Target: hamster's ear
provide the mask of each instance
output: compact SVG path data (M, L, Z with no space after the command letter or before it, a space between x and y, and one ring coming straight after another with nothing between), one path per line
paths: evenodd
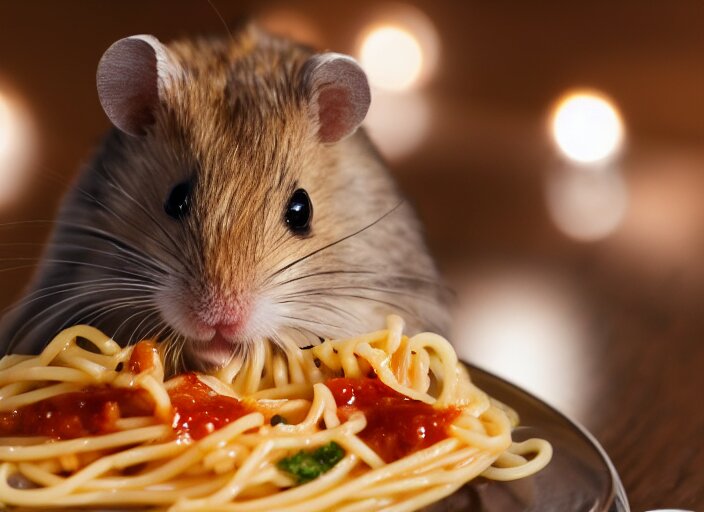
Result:
M160 101L160 96L174 71L166 49L155 37L148 35L136 35L119 40L110 46L103 55L97 68L97 89L100 102L108 118L118 129L132 136L144 135L147 127L155 122L154 112Z
M334 143L354 133L366 116L371 100L370 90L366 75L354 59L345 55L334 53L325 53L312 56L305 64L303 70L303 83L312 112L317 119L319 141L326 143Z

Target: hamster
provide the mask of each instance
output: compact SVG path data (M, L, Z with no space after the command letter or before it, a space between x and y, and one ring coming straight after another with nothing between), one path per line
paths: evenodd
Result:
M403 198L361 126L372 98L366 76L351 57L333 53L318 53L249 25L231 38L181 40L165 45L152 36L134 36L117 41L103 54L96 75L100 103L114 127L65 197L38 270L25 295L2 320L0 341L5 352L38 353L61 328L84 322L100 328L124 345L149 336L167 341L169 365L185 369L205 369L219 366L263 339L309 346L323 339L348 336L383 327L387 313L403 315L410 331L444 331L448 325L447 294L424 242L419 222L408 200Z

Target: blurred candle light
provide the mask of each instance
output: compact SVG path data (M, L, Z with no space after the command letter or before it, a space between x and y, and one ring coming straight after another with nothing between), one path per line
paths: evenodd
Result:
M15 200L27 178L27 169L32 158L32 136L30 128L30 120L22 105L0 89L0 207L7 206L11 201Z
M388 91L400 92L419 88L432 76L437 65L439 50L439 38L432 22L418 9L406 4L387 4L371 14L373 21L361 33L357 53L361 65L365 70L373 87Z
M422 144L430 128L432 114L428 99L420 89L433 75L438 63L439 39L433 23L424 13L410 5L398 3L382 4L369 14L370 20L365 29L361 31L357 46L357 56L360 64L367 74L372 90L372 102L365 124L373 141L377 144L384 157L392 161L407 157Z
M392 161L401 159L409 155L421 144L427 133L430 125L431 113L428 101L420 94L416 92L400 95L379 91L373 95L373 100L365 124L370 136L377 144L384 157Z
M584 172L572 167L550 175L546 182L546 196L548 211L552 220L559 230L571 238L581 241L595 241L606 237L614 232L623 222L628 206L628 195L626 185L622 176L618 170L613 168L600 169L594 172Z
M408 31L398 27L390 26L382 26L371 31L366 37L362 45L360 56L361 65L365 69L372 84L383 89L395 91L408 89L416 82L421 72L423 61L422 51L418 40Z
M591 360L584 358L588 340L581 302L567 284L554 277L527 269L486 269L469 276L464 272L458 274L458 302L453 339L459 354L465 360L483 367L532 392L568 413L579 416L590 409L590 397L584 393L591 388L585 385L591 371Z
M599 93L593 92L575 92L567 95L559 101L554 110L551 121L551 128L553 137L559 149L570 159L580 163L589 163L601 161L613 156L617 153L621 145L623 137L623 124L620 116L616 108L611 101Z

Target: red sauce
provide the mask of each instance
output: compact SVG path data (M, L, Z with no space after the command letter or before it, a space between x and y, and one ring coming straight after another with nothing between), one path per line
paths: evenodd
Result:
M118 419L139 416L148 416L153 413L154 405L149 395L144 390L121 389L104 386L92 386L79 391L59 395L25 406L13 411L0 413L0 436L45 436L57 439L68 439L108 433L116 431L115 423Z
M154 402L146 391L139 389L113 388L106 386L90 386L80 391L62 394L7 412L0 413L0 437L33 436L43 436L55 439L68 439L105 434L116 431L116 421L121 418L154 415ZM168 392L174 409L172 425L177 435L188 436L196 440L255 410L236 399L218 394L199 380L194 373L179 376L180 382Z
M199 380L195 374L189 372L179 377L182 381L168 392L175 412L172 425L179 435L188 435L195 440L200 439L214 431L219 429L254 410L235 398L218 394Z
M136 344L133 349L128 362L127 368L131 373L138 374L142 372L150 370L154 367L154 357L158 357L157 345L154 341L148 340L143 340Z
M344 420L357 411L364 412L368 424L358 436L386 462L392 462L421 449L428 447L448 437L447 428L459 414L459 410L454 408L438 409L420 401L411 399L395 391L375 378L337 378L328 380L326 384L335 398L338 409L338 415Z

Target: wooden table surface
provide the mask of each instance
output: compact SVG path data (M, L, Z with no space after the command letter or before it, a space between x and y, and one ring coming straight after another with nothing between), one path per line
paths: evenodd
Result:
M431 247L449 283L456 291L454 342L462 356L521 385L583 423L603 443L621 476L634 511L668 507L704 511L704 132L704 74L702 70L704 10L698 1L614 2L440 2L414 1L438 26L443 51L436 78L423 92L429 120L420 145L404 157L391 160L392 171L420 211ZM108 126L95 97L95 67L100 54L112 41L129 34L151 32L166 40L185 33L221 31L221 21L204 1L147 1L139 3L2 1L0 5L0 91L13 90L32 112L38 142L33 175L15 205L0 210L0 222L50 218L68 181ZM625 217L611 236L581 243L557 229L546 207L546 179L565 171L545 134L545 114L551 102L566 88L582 84L603 89L622 107L629 143L615 164L624 180L627 200ZM357 32L377 4L371 0L335 4L321 0L291 1L284 6L309 16L326 47L351 52ZM0 308L8 304L30 276L28 269L0 273ZM282 2L215 2L226 21ZM0 242L42 242L48 230L42 226L35 230L0 230ZM39 254L39 245L26 248L25 254Z

